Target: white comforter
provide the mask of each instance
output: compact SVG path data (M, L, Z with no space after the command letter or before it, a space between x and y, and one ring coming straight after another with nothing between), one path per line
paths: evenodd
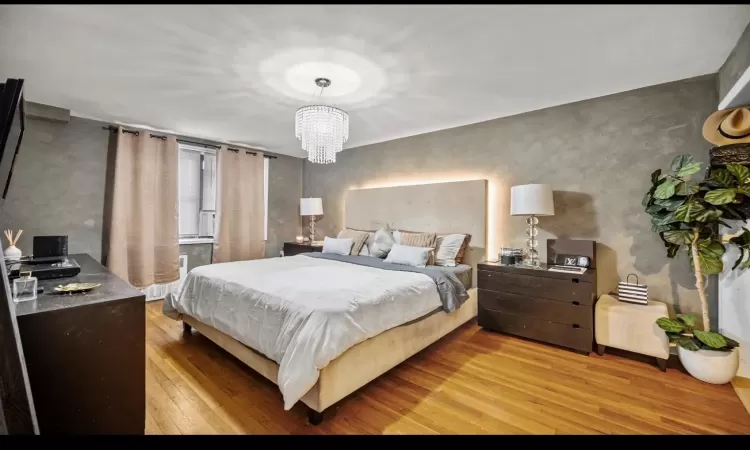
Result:
M289 257L206 265L191 270L178 296L170 296L165 300L164 313L177 318L176 312L187 314L225 333L280 364L277 383L284 397L284 407L287 411L316 383L320 370L345 351L358 343L392 328L423 316L442 306L435 283L430 277L418 273L400 272L298 255Z

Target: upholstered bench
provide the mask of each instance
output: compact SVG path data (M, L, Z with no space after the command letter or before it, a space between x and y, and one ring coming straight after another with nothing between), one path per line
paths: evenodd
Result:
M659 317L669 317L667 306L661 302L649 300L647 305L641 305L617 301L615 297L608 295L602 295L597 302L595 308L595 338L597 345L597 354L602 355L608 346L657 358L658 365L662 371L666 371L666 365L669 354L669 343L666 334L655 323Z

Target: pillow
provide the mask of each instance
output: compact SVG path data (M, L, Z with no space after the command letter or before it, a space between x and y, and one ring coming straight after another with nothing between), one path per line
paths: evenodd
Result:
M349 255L354 242L353 238L341 238L343 239L332 238L325 236L323 246L322 253L326 253L344 255Z
M456 267L456 257L465 240L466 235L462 234L439 235L436 240L435 265L449 267Z
M353 240L353 244L351 248L351 255L358 255L366 241L369 236L369 233L365 231L361 231L345 228L339 232L337 238L340 239L350 238Z
M393 235L388 227L384 227L375 232L370 246L369 253L372 256L380 258L385 258L391 250L395 242Z
M394 239L394 243L399 244L401 244L401 231L397 230L393 230L392 233L392 235Z
M416 233L400 232L400 245L414 247L430 248L435 249L437 236L436 233ZM431 265L434 264L434 252L428 260L427 264Z
M459 251L455 258L456 264L462 264L465 256L465 253L468 248L471 239L471 235L466 233L465 238Z
M434 249L429 247L417 247L394 244L384 261L389 263L405 265L417 267L426 267L429 258Z

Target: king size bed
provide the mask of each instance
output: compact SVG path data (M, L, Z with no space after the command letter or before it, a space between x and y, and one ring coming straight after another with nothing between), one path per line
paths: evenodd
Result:
M309 407L311 424L320 423L324 410L473 318L477 312L476 288L472 288L472 267L485 252L486 229L486 180L349 191L346 197L346 226L363 230L376 229L386 223L393 228L428 230L444 233L472 233L471 244L467 251L466 264L455 267L416 267L390 263L376 257L311 253L289 257L216 264L195 268L188 275L179 294L166 298L163 309L165 315L183 322L186 330L193 328L279 386L287 411L299 400ZM368 208L353 206L365 201ZM475 200L466 202L466 194Z

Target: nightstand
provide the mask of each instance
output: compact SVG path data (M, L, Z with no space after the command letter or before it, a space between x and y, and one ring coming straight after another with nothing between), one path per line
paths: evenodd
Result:
M590 268L582 274L565 273L548 271L545 263L538 269L515 266L506 266L498 263L486 262L477 264L478 302L478 324L485 329L515 335L572 349L585 355L593 350L594 330L594 307L596 299L596 269ZM595 268L593 242L590 257ZM564 252L570 254L587 255L583 252ZM558 240L558 246L562 247L562 240Z
M322 245L300 244L292 242L284 242L283 248L284 256L293 256L301 253L314 252L322 252Z

